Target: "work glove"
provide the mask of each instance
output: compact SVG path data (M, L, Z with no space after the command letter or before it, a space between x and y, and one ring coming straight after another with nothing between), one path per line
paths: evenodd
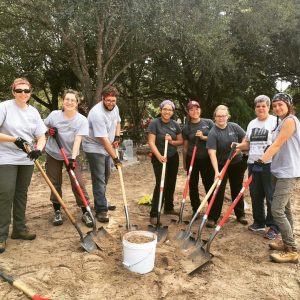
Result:
M55 137L58 132L57 128L55 127L51 127L53 128L49 128L48 132L49 136Z
M39 158L42 154L43 153L39 150L32 150L32 151L28 153L28 158L29 156L30 160L35 160Z
M121 141L121 140L120 136L115 136L114 140L112 144L114 148L118 148L119 144Z
M21 137L17 137L15 142L14 143L15 145L26 153L27 153L26 149L25 148L24 143L27 144L28 144L28 142L22 138Z
M118 169L119 166L121 169L122 165L122 164L120 160L119 161L119 157L118 159L117 157L113 159L113 162L116 168Z
M69 163L67 167L67 171L73 170L74 171L76 167L76 160L71 158L70 160L69 158Z
M259 159L259 160L254 161L254 164L252 168L252 172L257 173L263 172L263 167L264 163L263 161Z

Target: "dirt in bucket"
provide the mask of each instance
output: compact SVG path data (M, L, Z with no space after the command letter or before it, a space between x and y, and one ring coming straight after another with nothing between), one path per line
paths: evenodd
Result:
M149 237L151 236L139 235L132 235L128 237L127 236L126 240L131 243L139 244L148 243L154 240L154 237L153 236Z

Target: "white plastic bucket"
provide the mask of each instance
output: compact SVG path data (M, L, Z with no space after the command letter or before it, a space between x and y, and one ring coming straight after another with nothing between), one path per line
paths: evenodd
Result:
M154 267L156 246L157 242L157 237L154 233L146 231L132 231L127 233L123 237L123 265L129 270L137 273L144 274L152 271ZM135 236L143 236L153 238L153 240L149 242L145 243L133 243L128 241L129 238Z

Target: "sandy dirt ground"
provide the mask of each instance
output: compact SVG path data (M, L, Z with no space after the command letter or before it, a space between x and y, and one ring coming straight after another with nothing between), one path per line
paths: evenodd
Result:
M118 225L125 223L122 196L118 172L113 171L108 187L108 199L117 205L117 209L109 213L111 222L103 227L116 239L112 244L109 240L103 246L104 250L98 250L94 253L88 253L81 248L78 234L74 227L64 214L65 223L61 226L55 227L51 224L53 213L49 200L49 189L38 171L34 174L30 188L27 213L28 226L38 234L35 241L7 240L7 251L0 255L0 266L6 269L8 273L21 280L42 296L54 299L135 299L272 299L300 299L300 264L277 264L269 261L268 241L259 234L253 234L244 226L236 222L234 214L230 216L226 224L211 245L211 251L214 255L212 262L201 271L192 276L187 275L186 267L190 264L186 254L176 247L174 236L181 228L177 225L170 225L170 216L162 216L163 224L169 225L169 237L165 243L157 245L154 270L147 274L142 275L131 272L124 268L122 253L123 247L120 237L123 232ZM152 167L149 159L143 159L138 163L124 166L123 171L126 192L132 224L139 224L139 229L147 229L150 206L137 205L138 199L147 194L152 194L154 183ZM66 174L64 174L64 190L63 199L85 234L89 229L81 223L81 211L76 207ZM0 299L28 299L25 295L0 279ZM300 245L300 189L297 187L293 201L295 220L295 232L298 245ZM184 171L180 167L175 196L175 206L178 210L186 177ZM248 191L245 198L247 218L252 222L250 201ZM89 171L85 171L84 175L90 195L93 195ZM185 219L191 219L191 207L188 199L185 210ZM213 229L205 229L202 237L207 238ZM222 212L230 205L227 200ZM195 223L194 230L199 224L199 219ZM97 223L98 229L102 223ZM201 186L201 193L203 198L203 191Z

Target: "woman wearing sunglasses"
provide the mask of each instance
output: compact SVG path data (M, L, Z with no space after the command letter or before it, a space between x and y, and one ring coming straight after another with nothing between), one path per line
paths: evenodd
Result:
M171 100L164 100L160 105L161 116L153 120L148 127L148 142L153 155L151 160L156 180L155 188L153 193L152 204L150 215L150 224L157 225L158 208L161 176L163 163L166 162L166 173L163 196L164 204L164 214L178 214L174 209L174 204L173 204L176 181L179 163L179 158L177 150L177 146L182 145L183 141L180 127L177 122L171 118L174 114L175 106ZM167 157L164 156L165 140L168 140L168 146Z
M214 112L214 116L215 124L208 134L207 148L215 173L215 179L219 176L221 171L227 160L230 152L232 143L239 143L244 139L246 132L237 124L229 121L230 116L228 107L224 105L218 105ZM206 227L214 227L221 214L225 191L227 181L229 178L232 202L236 198L242 188L243 184L244 173L247 167L246 161L244 161L241 153L238 153L232 160L223 179L213 205L208 218ZM234 210L238 222L246 226L248 223L245 217L243 197L235 207Z
M37 159L41 154L41 152L45 145L45 136L46 128L41 118L39 113L35 108L28 104L32 91L31 85L27 79L23 78L16 78L12 85L12 92L14 99L5 101L0 103L0 253L5 251L11 220L11 212L13 209L13 228L11 236L12 239L32 240L36 238L36 235L27 229L25 215L27 200L27 193L33 172L34 164L33 160ZM28 153L27 152L24 144L30 144L36 139L36 147Z
M45 125L49 128L48 132L49 136L45 150L47 154L46 159L46 172L50 180L60 195L62 195L62 171L64 160L56 141L55 137L59 138L61 144L64 149L69 161L68 170L72 169L74 172L86 199L89 200L89 197L82 179L80 159L78 158L79 150L83 137L89 134L88 119L79 113L78 113L77 109L80 99L78 92L70 89L64 92L63 97L63 109L52 111L49 116L45 119ZM69 173L72 190L79 208L80 206L83 214L82 219L86 226L91 227L93 226L93 222L82 201L73 179ZM61 213L61 206L52 192L49 200L53 203L54 214L53 225L57 226L63 224L63 221Z

